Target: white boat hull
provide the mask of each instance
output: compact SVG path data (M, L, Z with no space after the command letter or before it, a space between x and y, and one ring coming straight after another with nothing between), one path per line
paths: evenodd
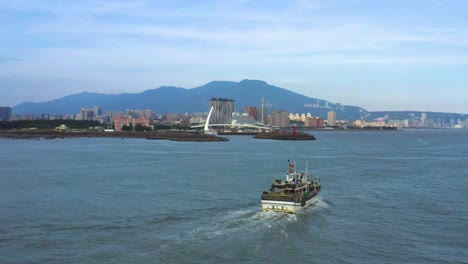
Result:
M309 205L313 203L318 200L318 194L311 199L310 200L309 199L303 207L300 202L287 202L283 201L267 200L262 200L262 210L265 211L283 212L288 213L295 213L305 208Z

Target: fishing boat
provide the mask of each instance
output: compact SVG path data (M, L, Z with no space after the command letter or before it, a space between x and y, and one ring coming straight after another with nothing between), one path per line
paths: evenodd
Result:
M317 200L321 189L320 179L309 176L307 172L307 164L306 167L306 172L297 172L295 164L288 161L289 165L289 170L284 179L285 180L273 178L273 182L269 191L264 191L261 197L262 207L262 211L271 211L278 212L295 213L303 209Z

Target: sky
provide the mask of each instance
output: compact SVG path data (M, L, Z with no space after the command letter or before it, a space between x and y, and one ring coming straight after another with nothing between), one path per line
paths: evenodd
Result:
M193 1L161 0L157 1L97 0L92 1L80 0L0 0L0 106L14 106L25 101L42 102L85 91L110 94L135 93L165 85L194 88L215 80L238 81L245 79L255 79L308 96L342 104L359 106L370 111L431 111L468 113L468 0L283 0L217 0Z

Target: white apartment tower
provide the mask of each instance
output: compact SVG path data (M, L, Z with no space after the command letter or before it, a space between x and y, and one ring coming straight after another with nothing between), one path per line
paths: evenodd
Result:
M327 121L329 126L335 126L336 124L336 112L332 111L329 111L328 114L328 119Z

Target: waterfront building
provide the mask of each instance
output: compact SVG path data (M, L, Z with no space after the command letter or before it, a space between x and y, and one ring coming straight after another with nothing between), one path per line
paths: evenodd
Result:
M114 128L116 132L118 132L122 131L122 127L124 126L128 126L133 127L139 124L145 127L150 127L150 119L143 117L137 118L133 118L129 116L119 116L114 118Z
M332 111L329 111L328 113L328 117L327 121L329 126L335 126L336 124L336 112Z
M353 123L357 126L360 127L364 127L366 125L366 121L362 120L357 120Z
M324 126L324 119L323 119L319 117L307 117L305 120L305 127L316 128L320 128Z
M256 122L258 119L258 111L257 107L253 106L247 106L246 108L245 106L245 111L248 115L249 116L253 117L253 118Z
M319 127L324 127L324 119L320 117L316 117L314 118L313 127L314 127L321 128Z
M167 113L163 115L163 120L164 120L171 123L176 123L181 121L182 119L182 115L178 113Z
M312 127L313 121L313 117L306 117L304 124L305 127Z
M11 121L11 119L12 109L9 107L0 107L0 121Z
M212 124L231 124L232 120L232 115L234 111L235 101L231 99L219 98L214 98L210 99L210 107L213 106L213 110L209 123Z
M288 112L287 112L283 110L277 110L272 113L272 125L275 126L282 128L289 127L290 125L288 116Z

